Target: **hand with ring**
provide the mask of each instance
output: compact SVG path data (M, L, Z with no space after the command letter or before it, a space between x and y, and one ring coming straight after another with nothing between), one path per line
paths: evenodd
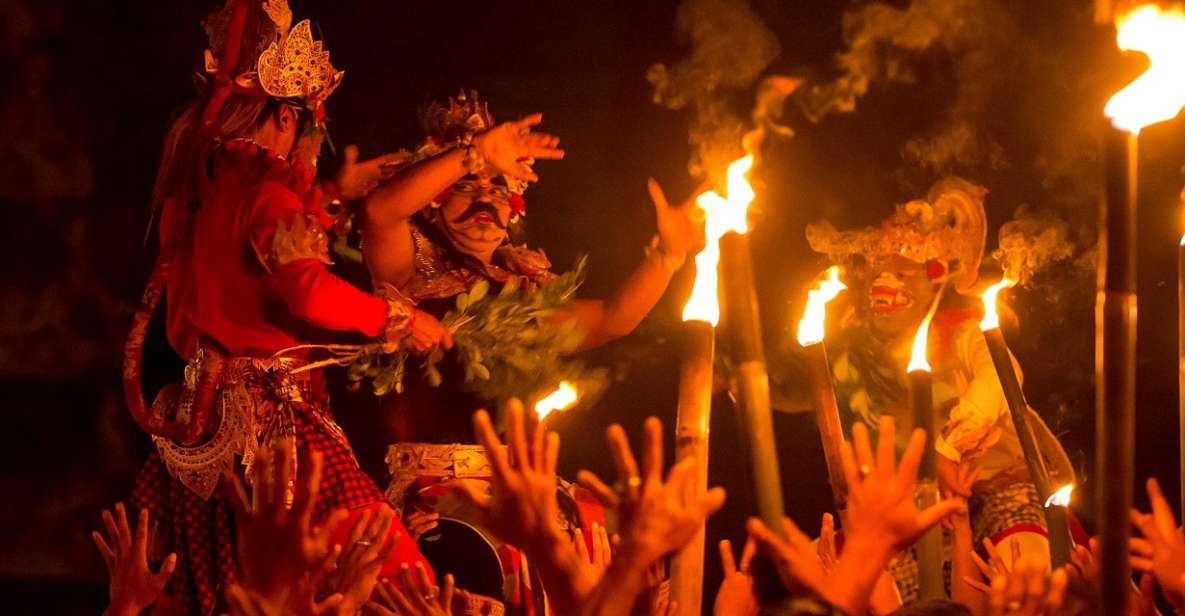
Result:
M719 552L723 573L723 577L715 598L714 616L756 616L759 611L759 604L754 589L754 580L749 570L752 560L756 553L756 543L750 536L744 545L738 567L730 540L722 540L719 544Z
M452 612L453 597L464 594L455 590L455 578L450 574L444 575L443 588L438 588L431 582L422 563L417 563L414 577L406 563L400 569L400 585L396 586L387 579L380 581L372 600L365 605L370 612L382 616L449 616Z

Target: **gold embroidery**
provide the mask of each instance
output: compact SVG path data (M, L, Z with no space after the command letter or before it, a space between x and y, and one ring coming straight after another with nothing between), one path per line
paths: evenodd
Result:
M329 241L326 233L315 216L293 216L290 226L278 221L272 243L271 253L265 263L269 268L281 266L302 259L314 259L328 265L332 264L329 254Z

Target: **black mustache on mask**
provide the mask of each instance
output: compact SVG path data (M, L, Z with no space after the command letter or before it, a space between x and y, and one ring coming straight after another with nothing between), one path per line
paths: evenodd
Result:
M506 226L502 222L497 209L492 203L485 201L473 201L460 216L454 219L453 223L459 223L464 222L481 213L488 213L492 217L494 225L501 229L505 230Z

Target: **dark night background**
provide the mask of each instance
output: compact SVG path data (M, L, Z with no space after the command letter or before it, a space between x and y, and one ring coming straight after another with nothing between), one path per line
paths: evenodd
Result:
M106 597L102 566L88 536L102 508L125 496L149 445L125 413L119 381L123 336L155 251L143 245L150 187L167 118L191 95L190 76L206 43L199 25L209 2L0 0L0 199L8 223L0 227L0 504L0 575L8 614L34 604L33 613L99 613ZM1140 70L1138 64L1118 62L1106 32L1091 25L1089 3L915 0L888 4L908 12L892 44L872 46L887 62L853 111L811 122L793 108L786 118L798 135L769 146L763 168L753 244L771 367L784 365L805 286L826 264L805 245L804 224L828 217L840 227L873 224L951 170L988 187L989 251L997 228L1025 204L1068 222L1077 253L1009 296L1019 318L1005 332L1026 371L1026 392L1068 448L1084 481L1073 508L1089 524L1093 491L1093 274L1089 251L1097 218L1095 148L1104 97ZM676 199L696 183L686 172L693 113L653 105L646 71L654 62L675 63L692 50L674 26L679 1L551 2L292 1L296 18L313 17L346 80L329 104L332 137L339 146L356 142L366 156L416 143L418 108L463 86L478 89L501 119L542 110L545 129L561 136L568 157L539 165L542 182L529 192L528 239L562 269L583 252L591 255L587 295L606 296L638 261L654 227L644 179L653 174ZM1156 474L1170 493L1177 489L1175 349L1175 249L1181 226L1178 198L1185 126L1178 120L1145 130L1142 142L1139 392L1137 478ZM601 433L613 421L637 433L646 414L673 423L678 351L673 326L690 281L684 271L642 332L595 355L623 375L596 405L561 417L553 424L563 435L562 472L571 477L579 467L609 473ZM766 73L788 73L824 84L838 74L833 58L847 46L842 15L866 6L856 2L753 0L751 6L782 46ZM812 414L779 414L775 417L787 510L805 530L815 531L830 498ZM727 536L739 543L743 518L753 507L730 404L718 397L713 420L711 478L731 492L725 510L709 523L707 598L720 578L713 542ZM751 102L749 91L719 92L742 118ZM920 43L907 34L931 26L961 33Z

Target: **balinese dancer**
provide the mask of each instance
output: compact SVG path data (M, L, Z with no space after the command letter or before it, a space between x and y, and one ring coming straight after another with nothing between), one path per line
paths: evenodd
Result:
M427 109L423 117L426 139L394 177L367 198L358 212L363 258L376 288L390 286L416 305L415 320L437 322L477 293L493 298L509 287L524 302L563 283L566 275L553 274L544 253L511 243L511 232L525 214L524 189L537 178L532 166L535 160L562 158L557 137L535 131L540 114L498 125L476 93L464 93ZM391 480L387 495L408 513L431 511L441 516L442 528L423 546L430 559L441 552L435 546L481 539L458 539L455 534L475 532L445 527L450 520L476 523L452 492L452 481L489 480L489 466L481 446L473 445L471 414L493 402L466 389L465 359L445 349L438 382L433 383L410 367L400 392L382 397L380 413L368 413L366 426L353 438L369 440L363 465L378 472L384 451ZM688 206L670 208L655 182L649 187L657 212L658 231L643 261L608 300L572 300L550 318L551 325L578 330L580 338L570 351L589 348L631 333L658 301L702 233ZM468 588L508 589L501 596L515 612L544 614L540 588L515 550L491 540L492 580L465 581ZM568 531L583 530L587 542L597 524L604 525L603 512L590 495L561 480L559 494ZM424 348L451 345L446 331L439 338L416 340ZM501 342L492 339L482 353L495 354ZM478 552L469 549L467 561L478 562ZM456 571L443 562L435 561L438 569Z
M407 166L366 199L360 215L363 258L377 288L389 284L417 306L416 319L438 317L454 307L456 297L483 280L496 290L512 279L526 289L539 289L555 277L543 252L509 242L510 230L525 214L524 189L538 178L531 167L535 159L560 159L559 138L532 130L542 120L539 114L496 125L487 107L474 93L463 93L444 104L433 104L423 114L427 137ZM573 322L582 333L581 350L630 334L656 304L702 232L691 216L693 207L669 207L656 183L649 185L656 209L658 231L642 262L608 300L576 300L555 320ZM434 388L410 378L403 395L389 396L383 417L387 425L376 435L387 441L470 442L469 414L489 401L451 399L460 389L449 383L446 371L444 386ZM423 404L421 395L437 401Z
M962 493L957 476L964 460L980 472L968 497L976 546L986 537L994 541L1017 540L1023 553L1048 560L1048 545L1042 506L1029 473L1001 386L978 323L983 314L979 296L963 295L975 289L985 246L986 225L983 201L986 190L954 177L936 183L926 199L902 204L880 228L841 232L826 224L807 227L811 246L845 268L845 276L853 292L838 325L841 331L830 338L838 402L846 424L860 420L874 427L880 414L891 414L906 422L910 419L906 373L913 337L934 300L940 302L930 328L928 356L933 368L935 409L940 432L935 439L940 487ZM1038 431L1048 432L1035 412L1028 415ZM1060 447L1045 454L1053 460L1065 459ZM1057 447L1044 438L1043 447Z
M125 357L125 383L130 411L157 446L134 485L131 502L161 521L166 550L180 557L168 593L187 613L213 614L223 589L236 578L234 519L219 485L222 473L239 472L250 484L255 451L283 440L295 445L298 476L310 450L323 454L322 488L312 515L320 520L339 507L350 510L350 518L336 532L345 533L364 510L386 506L381 491L360 469L345 437L330 414L320 372L306 369L299 347L321 331L352 332L398 346L409 334L411 310L402 301L366 294L329 273L327 228L333 223L322 208L323 192L313 185L313 174L324 131L323 104L342 79L305 20L293 26L286 0L231 0L205 22L210 44L200 76L200 97L183 109L168 131L154 193L160 217L160 253L130 334ZM147 407L140 385L141 350L150 319L162 294L166 297L166 328L170 344L187 363L183 384L167 385ZM336 192L355 197L374 179L350 164ZM402 539L393 551L386 570L422 560L413 540Z

